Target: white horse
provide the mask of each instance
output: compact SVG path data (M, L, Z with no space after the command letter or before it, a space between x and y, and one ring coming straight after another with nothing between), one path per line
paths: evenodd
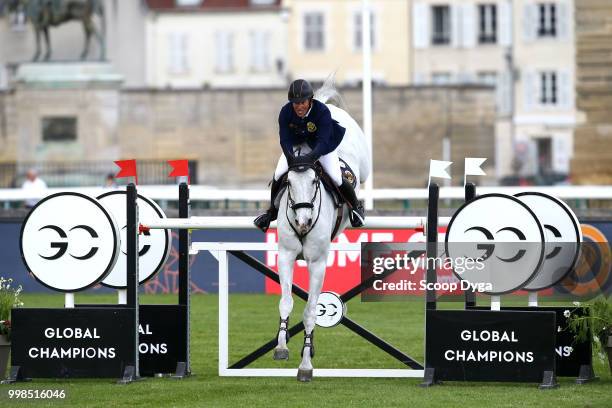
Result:
M279 306L280 316L280 325L278 335L278 344L274 351L274 359L288 359L287 341L289 325L288 318L293 308L292 287L294 263L300 254L308 265L309 277L308 298L303 314L303 321L305 328L302 358L298 371L298 381L311 381L313 371L312 358L314 354L313 332L316 318L316 307L324 279L329 248L336 219L336 209L332 196L325 190L314 166L303 166L298 170L290 164L287 188L281 196L278 208L279 274L282 293ZM331 78L315 93L314 98L328 105L332 116L346 131L342 142L337 149L339 156L351 167L358 181L356 191L358 192L359 184L365 181L369 175L370 169L368 144L360 127L354 119L344 110L327 102L343 103L333 84L333 78ZM342 220L337 235L348 225L348 210L345 204ZM309 148L304 144L302 151L307 152Z

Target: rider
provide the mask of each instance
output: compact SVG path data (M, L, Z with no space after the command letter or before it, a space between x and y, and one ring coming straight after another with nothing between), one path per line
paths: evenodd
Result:
M307 80L299 79L292 82L289 88L288 95L289 102L282 107L279 116L279 128L280 142L283 153L278 162L273 178L271 190L271 203L268 210L254 220L254 224L264 232L269 228L270 222L277 218L278 210L274 204L274 199L281 186L283 176L289 169L288 161L303 163L319 161L325 171L331 178L350 207L349 215L352 226L357 227L362 226L364 222L364 211L350 182L342 177L339 159L336 150L344 137L345 129L336 121L332 119L330 111L325 104L313 98L314 94L311 84ZM311 153L294 156L294 147L302 145L305 142L311 149Z

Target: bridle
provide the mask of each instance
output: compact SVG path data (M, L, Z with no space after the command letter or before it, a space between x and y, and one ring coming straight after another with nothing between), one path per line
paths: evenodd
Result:
M313 229L316 225L320 217L322 200L321 199L321 184L320 180L321 176L320 169L313 164L300 164L298 165L290 166L289 171L303 172L309 169L313 169L315 172L315 178L312 183L316 185L314 194L312 198L309 202L302 202L296 203L291 196L291 188L290 181L286 180L288 197L285 214L288 222L294 232L300 241L301 242ZM302 234L299 233L290 218L288 213L290 208L294 212L299 209L304 208L313 209L318 195L320 197L319 202L317 217L306 232Z

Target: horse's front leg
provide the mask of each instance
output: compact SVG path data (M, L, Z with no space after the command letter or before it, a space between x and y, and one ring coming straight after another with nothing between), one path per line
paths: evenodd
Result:
M322 255L318 259L309 261L309 296L304 310L303 319L305 328L304 337L304 344L302 350L302 360L299 366L297 379L300 381L310 381L312 378L313 368L311 359L314 357L314 330L316 318L316 309L318 300L324 280L327 257ZM327 251L323 251L325 255L327 254Z
M44 57L44 61L49 61L51 57L51 48L49 35L49 31L48 27L44 27L43 31L46 47L46 52Z
M41 34L41 30L35 27L34 27L36 39L36 48L35 53L32 59L33 62L37 61L40 55L41 49L41 43L40 45L41 38L40 40Z
M277 334L277 347L275 348L273 358L276 360L287 360L289 356L289 351L287 345L289 338L289 316L293 308L292 286L293 278L293 273L295 261L298 254L297 251L284 249L279 252L279 274L281 290L281 298L279 304L280 321L279 326L279 330Z

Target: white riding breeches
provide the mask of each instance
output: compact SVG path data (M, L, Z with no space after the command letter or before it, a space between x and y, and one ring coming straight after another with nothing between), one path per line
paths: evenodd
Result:
M332 151L318 159L324 170L338 187L342 184L342 172L340 166L340 162L336 151ZM274 179L277 180L288 171L289 166L286 158L284 154L282 154L278 161L278 163L274 175Z

